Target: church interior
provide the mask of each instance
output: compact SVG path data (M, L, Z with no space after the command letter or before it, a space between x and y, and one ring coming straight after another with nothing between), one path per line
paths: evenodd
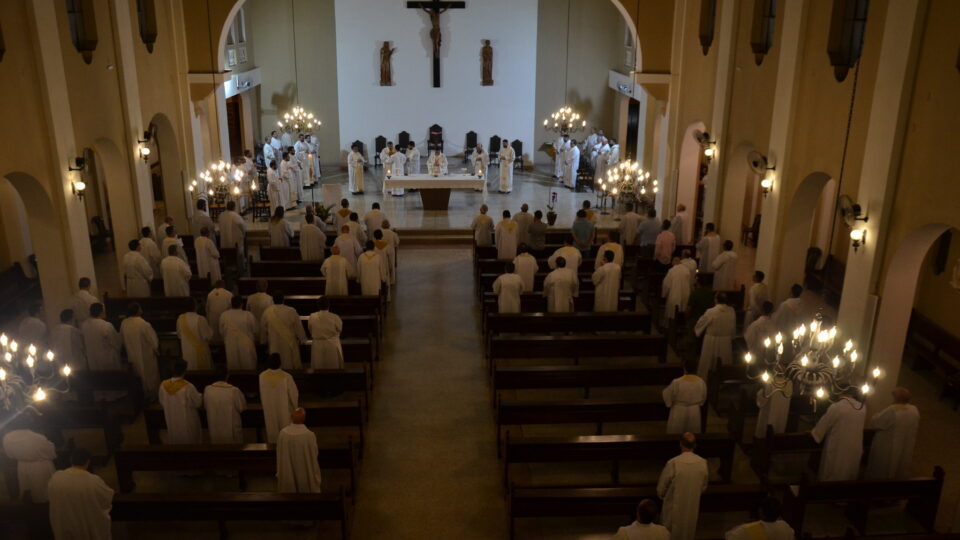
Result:
M0 3L0 383L0 539L198 538L766 539L960 540L960 454L950 443L960 430L960 192L951 156L960 113L960 4L957 0L5 0Z

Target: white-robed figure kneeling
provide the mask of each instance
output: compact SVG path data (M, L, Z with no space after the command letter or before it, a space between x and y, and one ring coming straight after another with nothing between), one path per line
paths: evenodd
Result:
M254 313L242 309L244 300L239 296L232 296L231 301L231 308L220 315L219 320L219 332L223 337L227 368L231 370L256 370L257 359L256 341L259 330Z
M521 313L521 295L524 289L524 282L522 277L515 273L515 265L511 262L505 263L505 273L497 277L492 286L492 290L498 299L498 313L502 314L509 313Z
M348 289L348 281L351 276L351 270L348 262L344 257L340 255L340 250L338 246L331 247L331 256L325 259L321 267L321 273L326 280L325 285L325 295L340 296L345 296L349 294Z
M725 533L725 540L794 540L796 536L791 526L780 518L781 510L781 504L776 498L768 497L760 504L759 514L760 520L742 524L730 530Z
M290 414L298 406L299 393L293 377L281 368L281 358L279 354L273 352L268 359L268 368L259 374L259 393L264 417L265 435L268 443L276 443L278 432L290 422Z
M317 311L310 315L308 321L309 332L312 340L311 351L311 366L312 370L337 369L343 369L344 361L340 338L343 326L342 319L337 315L331 312L329 300L326 296L321 296L317 302Z
M696 375L696 365L691 362L691 365L684 364L684 375L672 381L668 387L664 389L662 394L665 405L670 409L666 433L670 434L691 433L700 433L702 429L701 408L707 397L707 389L704 380Z
M606 262L592 274L591 279L595 287L594 312L614 312L618 311L620 285L621 283L621 266L614 262L615 254L613 250L602 251L601 258Z
M20 498L26 492L30 493L31 501L35 503L43 503L48 501L47 490L48 482L56 470L53 461L57 456L56 449L53 443L40 433L29 429L32 425L33 414L27 408L15 419L10 421L5 428L10 430L3 436L2 445L4 454L9 458L17 462L17 476Z
M279 354L282 359L282 364L285 369L303 369L300 354L300 344L306 341L306 336L298 313L294 308L284 305L284 297L282 293L275 293L273 297L274 304L264 311L261 320L261 336L266 336L269 352Z
M318 446L316 436L305 424L306 418L306 411L302 408L297 408L291 413L290 423L279 432L276 449L277 463L278 493L321 493L321 472L318 461Z
M871 445L866 475L867 479L906 479L911 477L914 450L920 417L917 407L909 403L912 394L906 388L898 387L892 393L894 403L874 415L871 420L872 427L877 430Z
M159 401L163 409L167 432L166 444L200 444L202 440L202 435L199 411L203 404L202 397L193 384L184 379L188 364L182 359L175 362L173 368L174 376L161 384L159 390Z
M566 260L562 257L558 257L555 261L556 269L550 272L546 277L543 285L544 289L543 293L547 300L547 312L552 313L568 313L574 311L574 299L579 295L579 280L575 271L566 267Z
M178 246L168 246L168 254L160 263L164 291L164 295L168 297L183 297L190 296L190 279L192 276L192 272L188 263L176 255L177 247Z
M642 499L638 505L636 515L636 520L628 526L620 527L612 540L670 540L670 532L665 526L654 523L659 510L656 503L651 499Z
M209 342L213 336L213 332L206 318L199 314L199 305L194 301L194 310L180 315L176 322L176 332L180 341L181 355L190 370L211 370L211 354Z
M214 368L216 382L205 387L203 395L203 403L207 418L207 425L211 444L243 444L243 436L241 414L246 408L246 400L240 389L228 383L228 370L221 364L217 364Z
M364 167L365 159L359 150L359 146L353 145L350 152L347 157L348 177L348 190L353 194L362 193L364 188Z
M680 454L668 461L661 473L657 486L657 494L664 501L661 515L663 524L670 530L672 540L693 540L696 533L701 494L707 487L709 476L707 461L694 453L697 438L691 433L684 433L680 439Z
M499 182L498 191L501 193L511 193L513 185L513 163L517 157L514 150L509 144L508 139L503 139L501 148L499 152Z
M732 340L736 331L736 314L734 309L727 304L726 293L720 292L715 295L715 305L704 313L696 323L694 331L697 337L704 336L697 374L703 379L707 381L710 372L714 370L716 361L724 365L732 363Z
M858 390L848 386L838 401L832 404L810 432L815 442L823 444L818 474L819 482L856 480L859 474L863 443L863 435L866 413L864 404L856 400L852 395Z
M70 468L55 472L47 485L49 504L50 523L55 539L107 540L111 538L111 519L110 514L114 492L100 477L89 472L90 454L82 448L77 448L70 454Z
M361 289L361 294L367 296L378 296L384 286L388 283L389 279L385 262L376 251L373 241L366 242L366 251L358 257L357 270L357 274Z

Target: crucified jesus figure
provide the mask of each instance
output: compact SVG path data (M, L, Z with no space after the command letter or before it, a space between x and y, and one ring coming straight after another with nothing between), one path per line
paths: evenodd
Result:
M423 10L429 15L431 22L430 36L433 44L433 55L435 58L439 58L441 42L440 15L450 8L432 8L422 7Z

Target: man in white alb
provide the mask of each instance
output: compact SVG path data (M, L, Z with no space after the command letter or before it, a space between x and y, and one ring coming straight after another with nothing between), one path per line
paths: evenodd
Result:
M509 144L508 139L503 139L501 148L499 152L499 182L498 191L501 193L511 193L513 185L513 163L517 157L514 150Z
M302 369L300 353L300 344L306 342L306 335L298 313L295 309L284 304L284 295L276 291L273 296L274 304L266 309L263 313L261 321L261 335L266 337L270 354L279 354L282 359L282 366L286 369Z
M226 283L222 280L215 282L214 287L207 296L206 301L206 312L209 325L213 332L211 341L215 343L223 343L223 338L220 329L219 321L221 314L230 309L233 296L232 292L226 290Z
M386 218L385 214L382 211L379 203L375 202L372 205L371 210L366 213L363 218L363 223L367 233L368 237L372 237L373 233L381 228L383 222Z
M684 433L680 439L680 455L669 460L661 473L657 486L657 494L664 501L661 515L663 524L670 530L672 540L691 540L695 537L698 518L701 494L707 487L709 476L707 461L693 452L696 447L696 436L691 433Z
M699 268L701 272L713 272L713 259L718 256L721 250L722 242L713 223L707 223L705 226L705 231L704 235L696 245L697 252L699 256Z
M686 206L683 204L678 204L676 213L671 219L671 230L675 235L677 239L677 243L680 245L685 245L687 237L685 233L685 226L687 219Z
M561 257L565 259L567 268L573 269L574 273L578 270L582 261L582 256L580 250L572 246L572 239L567 236L564 240L564 245L557 249L548 259L548 267L555 270L558 266L556 261Z
M325 258L326 236L324 232L316 225L317 221L316 216L308 213L305 217L306 222L300 226L300 246L301 260L306 261L322 262Z
M55 353L58 360L74 369L87 370L87 363L82 334L75 324L75 316L72 309L66 309L60 312L59 323L50 330L49 337L49 346Z
M73 297L71 301L71 306L74 312L77 324L80 325L89 317L89 309L91 305L99 302L99 299L90 292L91 284L91 280L86 277L81 277L78 282L78 291Z
M295 153L295 157L300 169L303 184L307 186L312 185L312 179L310 173L310 145L306 140L304 134L300 134L297 141L293 145Z
M196 203L196 209L191 220L191 231L194 236L199 236L202 228L206 227L210 230L212 234L215 233L214 223L207 211L207 201L204 199L198 199Z
M638 505L636 513L636 519L632 524L619 528L617 533L612 540L670 540L670 533L668 529L661 525L654 523L658 510L657 504L652 499L642 499Z
M364 169L365 157L360 153L358 145L352 145L351 150L347 157L348 175L348 190L353 194L362 193L364 188Z
M477 246L484 247L492 245L494 225L492 218L487 215L488 208L485 204L480 207L480 214L475 217L472 222L470 227L474 232L474 239Z
M176 332L179 338L182 358L186 363L188 368L192 370L211 370L211 355L209 342L214 334L206 318L198 314L199 306L195 301L193 311L180 314L176 322Z
M713 289L716 291L724 291L735 290L736 286L735 282L738 256L733 250L733 242L727 239L723 244L723 251L714 258L710 268L714 273Z
M744 338L748 349L756 358L760 358L766 348L764 345L764 339L770 339L772 343L777 332L777 327L772 318L774 308L772 302L766 301L760 306L760 316L750 323L744 331Z
M498 260L513 260L516 256L517 252L519 227L518 223L512 220L510 214L509 210L503 210L503 219L496 225L494 233Z
M264 418L267 443L276 443L278 434L281 429L290 423L290 415L297 406L299 397L298 389L292 376L281 368L281 355L273 353L268 357L268 368L259 374L259 391Z
M290 424L286 426L279 432L276 449L277 461L277 467L278 493L321 493L321 473L318 461L318 448L316 436L305 424L306 418L306 411L302 408L297 408L291 413Z
M100 477L89 472L90 453L81 448L75 448L70 457L70 467L53 474L47 486L49 505L50 524L56 539L76 539L107 540L111 539L111 521L110 514L114 492Z
M692 285L692 277L687 266L683 265L678 257L673 257L672 266L663 279L661 287L662 296L665 300L664 304L665 312L665 317L668 321L674 319L678 311L682 312L686 308Z
M231 301L231 309L224 311L219 318L219 331L223 339L227 367L232 370L252 370L256 368L257 359L256 342L259 329L254 314L242 309L243 301L240 296L232 296ZM272 297L269 302L272 304Z
M343 369L344 361L340 338L343 326L342 319L337 315L331 312L329 300L326 296L321 296L317 302L317 311L310 315L308 321L309 332L312 340L311 353L311 370L336 369Z
M564 176L565 164L565 157L566 151L569 146L570 142L568 134L564 134L553 143L554 155L554 178L560 179Z
M571 190L575 189L580 160L580 150L575 140L571 140L571 144L564 153L564 173L563 177L565 186Z
M228 370L221 364L217 364L214 368L216 382L205 387L203 394L203 403L207 418L207 424L211 444L243 444L243 432L241 414L246 408L246 400L240 389L228 383Z
M823 444L818 475L819 482L856 480L859 475L863 444L863 433L866 415L865 405L853 397L858 390L851 386L843 390L839 400L830 405L810 433L815 442Z
M761 316L761 310L764 303L770 300L768 286L764 283L765 275L763 271L755 271L752 279L753 283L747 293L744 321L744 328L748 328L754 320Z
M632 245L636 244L638 226L642 220L641 216L635 212L635 207L633 203L626 203L626 212L622 218L619 228L624 245Z
M134 366L134 370L141 379L145 394L149 397L155 396L159 383L158 353L159 339L151 324L143 319L139 303L134 302L128 306L127 316L120 325L120 332L128 360Z
M734 528L725 533L725 540L755 540L759 539L770 540L794 540L796 536L795 532L791 526L780 518L781 510L781 504L776 498L768 497L760 504L759 516L760 520L747 523Z
M440 148L435 148L433 153L428 156L427 164L428 174L432 176L441 176L449 174L448 171L448 162L446 157L441 152Z
M171 244L168 248L168 254L161 262L161 274L163 281L164 295L168 297L183 297L190 296L190 281L192 274L190 267L184 260L177 256L177 246Z
M170 255L170 247L176 247L175 255L185 262L188 262L182 239L177 235L175 227L171 225L166 227L166 237L162 240L160 248L162 253L166 256Z
M599 269L605 262L601 256L604 252L609 251L613 252L614 256L613 262L622 267L624 262L624 252L623 248L619 242L619 235L618 231L610 231L607 235L606 240L600 247L597 252L598 255L595 261L595 269Z
M148 262L141 253L140 241L136 240L131 240L128 245L130 251L123 256L122 263L122 267L124 282L124 286L127 298L141 298L150 296L150 283L154 276L153 270Z
M212 229L205 226L200 228L200 234L195 239L195 247L197 262L198 275L201 277L209 277L212 283L221 279L220 254L214 241L210 238Z
M339 247L335 245L331 249L331 256L325 259L321 267L321 273L326 280L325 287L325 295L340 296L345 296L349 294L348 289L348 279L352 277L350 267L348 262L340 253Z
M521 313L521 294L524 288L523 279L515 273L515 268L513 262L508 262L505 266L505 273L497 277L492 286L492 291L498 296L498 313Z
M897 387L892 392L893 404L872 416L870 425L877 430L872 442L866 473L867 479L909 479L912 475L913 455L920 418L917 407L909 403L912 395L907 388Z
M707 396L707 389L705 381L696 375L696 364L692 361L683 363L684 375L673 380L668 387L662 391L664 403L670 410L667 425L667 434L694 433L701 433L701 406L705 403Z
M225 211L218 216L218 222L220 229L220 248L237 248L239 255L243 255L246 229L246 225L242 217L236 211L236 205L235 201L228 201Z
M736 332L736 312L731 306L727 305L727 297L724 292L716 293L714 307L710 308L700 317L695 326L695 336L704 336L697 374L704 380L708 380L709 373L714 370L717 362L721 364L732 364L732 340Z
M420 174L421 166L420 160L421 158L420 153L413 141L409 141L406 153L406 175L415 175Z
M515 273L520 276L523 284L523 292L528 293L534 291L534 286L535 276L539 269L539 264L536 258L529 253L528 245L522 244L518 247L519 255L512 261L515 269Z
M554 261L556 268L545 277L543 294L547 300L547 312L552 313L566 313L574 311L574 298L578 296L579 290L579 280L576 272L566 267L566 261L563 257L559 257Z
M84 341L84 347L87 357L88 369L96 371L122 370L120 354L123 341L119 333L113 325L105 320L104 304L96 303L91 306L89 311L90 315L86 321L81 325L81 331Z
M533 215L528 211L529 207L525 202L521 207L521 211L514 215L513 219L518 225L518 244L529 244L529 226L533 223L534 219Z
M199 411L203 404L202 395L196 390L195 386L184 378L187 368L187 363L183 360L174 361L173 372L174 376L161 384L159 390L159 402L163 408L167 432L166 444L200 444L202 440L202 435Z
M621 266L614 262L615 256L614 251L606 250L599 253L599 258L603 260L604 264L593 272L591 279L595 287L594 312L614 312L618 311L618 305L621 277Z
M48 483L55 470L54 461L57 456L56 449L53 443L40 433L32 430L34 417L28 408L12 420L8 420L4 427L7 431L2 440L3 451L7 458L17 461L17 478L19 486L19 495L22 499L25 492L29 492L33 503L44 503L48 501L47 490Z
M348 224L344 224L340 229L340 233L335 240L333 247L338 249L340 255L346 260L348 267L348 275L351 279L357 276L357 258L363 253L363 249L358 241L356 236L351 232L351 228Z
M258 291L247 298L247 302L246 309L252 313L256 321L257 329L258 336L262 315L266 308L273 304L273 299L271 295L267 293L268 289L268 282L264 279L258 279L256 286ZM261 336L260 343L265 342L265 336Z
M786 335L790 335L801 323L801 319L803 315L803 305L801 297L803 290L802 286L798 284L791 285L791 297L783 301L774 313L773 317L773 321L779 331Z
M389 279L385 262L376 251L373 241L366 242L366 250L358 257L357 268L357 276L361 289L361 294L367 296L378 296L382 289Z

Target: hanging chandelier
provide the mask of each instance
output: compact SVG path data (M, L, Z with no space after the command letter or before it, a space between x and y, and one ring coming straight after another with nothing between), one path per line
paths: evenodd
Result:
M294 106L290 111L285 113L281 116L281 120L277 122L278 127L284 130L288 129L294 132L308 131L320 126L321 124L320 120L315 117L314 113L306 111L303 107L298 106Z
M747 377L762 382L765 396L769 397L778 391L790 395L789 385L799 395L807 395L812 405L816 405L817 400L838 400L839 396L855 385L859 366L864 365L865 359L860 356L852 340L848 340L841 345L837 339L838 331L836 325L826 329L822 315L819 311L810 323L800 325L793 331L790 341L791 351L785 356L785 339L781 332L763 339L763 349L758 358L748 351L743 358L747 368ZM865 382L858 388L864 396L872 391L871 383ZM882 371L876 367L869 373L874 382L882 376Z
M586 128L586 120L583 120L581 115L568 106L564 106L543 121L544 128L550 131L567 134L580 131Z
M192 181L188 189L194 199L203 198L203 194L211 198L221 198L225 200L231 197L237 198L247 189L255 193L258 187L254 179L249 179L249 185L245 185L246 180L246 173L242 168L230 163L221 160L211 164Z
M600 178L600 189L603 194L618 197L625 202L651 202L659 190L659 183L657 179L652 179L650 171L645 171L636 160L623 161L607 170L605 178Z
M54 351L48 349L41 355L41 351L34 343L23 347L14 339L10 338L5 334L0 334L0 351L4 360L0 363L0 408L9 411L19 411L25 408L35 408L37 404L46 400L51 393L64 393L70 390L69 379L73 369L68 365L57 361Z

